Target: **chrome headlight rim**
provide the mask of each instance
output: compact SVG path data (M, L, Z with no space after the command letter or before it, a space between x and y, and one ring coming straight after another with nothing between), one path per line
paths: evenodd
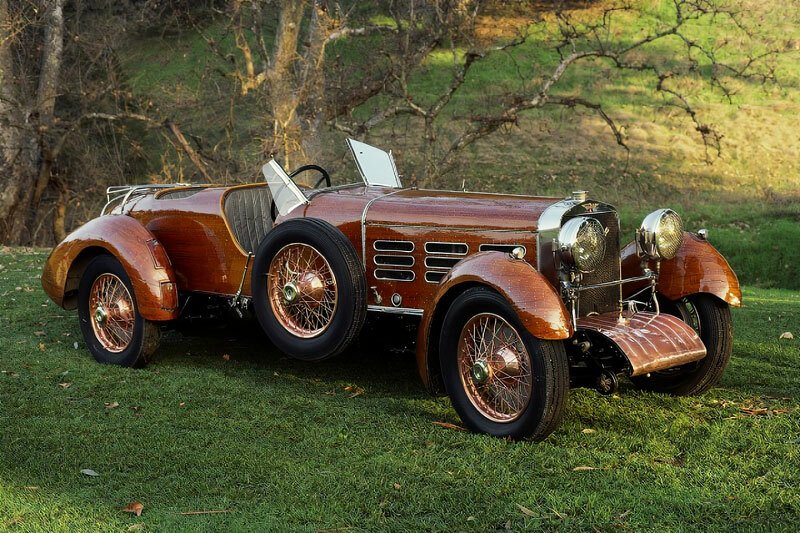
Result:
M606 231L602 224L594 217L580 216L571 219L564 223L559 231L558 242L558 249L562 263L566 264L572 269L584 274L593 272L599 267L606 255Z
M657 260L670 260L676 256L683 242L684 229L682 219L673 209L663 208L652 212L645 217L637 233L637 243L642 253L652 259Z

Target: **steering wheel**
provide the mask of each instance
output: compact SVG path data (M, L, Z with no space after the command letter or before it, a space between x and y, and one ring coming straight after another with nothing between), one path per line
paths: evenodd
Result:
M313 187L315 189L319 187L321 183L325 182L326 187L331 187L331 180L329 175L327 171L323 168L317 165L313 164L307 164L299 167L289 174L290 177L293 178L303 172L311 170L315 170L321 173L321 176L318 180Z

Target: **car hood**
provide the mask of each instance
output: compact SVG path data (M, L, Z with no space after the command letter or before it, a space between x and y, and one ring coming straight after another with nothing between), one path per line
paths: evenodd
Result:
M465 228L487 228L509 230L525 230L536 231L540 215L549 207L562 199L558 198L481 193L405 189L387 194L373 200L365 211L365 222L370 225L384 225L423 226Z

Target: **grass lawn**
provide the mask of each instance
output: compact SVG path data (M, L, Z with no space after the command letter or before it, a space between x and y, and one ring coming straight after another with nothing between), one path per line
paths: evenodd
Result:
M39 272L47 252L4 249L0 261L0 530L170 530L174 529L344 531L376 530L671 529L796 530L800 503L800 292L746 288L745 307L734 312L736 339L733 359L720 387L698 398L675 399L637 391L627 384L612 398L581 389L572 392L564 425L543 443L513 442L446 429L433 422L460 423L446 398L429 398L419 385L412 354L375 336L339 358L320 364L300 364L276 354L259 335L244 335L229 327L190 337L168 333L155 360L142 371L97 365L85 351L74 313L62 311L49 302L39 286ZM133 500L145 505L140 518L121 510ZM226 509L218 514L183 515L178 513ZM783 331L793 331L796 340L778 339ZM96 477L81 474L82 469L94 469Z

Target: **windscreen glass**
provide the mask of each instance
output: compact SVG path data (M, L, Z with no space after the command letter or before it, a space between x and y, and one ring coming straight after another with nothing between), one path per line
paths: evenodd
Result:
M401 188L402 186L391 154L362 142L351 139L346 140L352 152L359 171L366 184L376 186L384 186L396 188Z
M271 160L261 168L270 190L273 200L280 215L286 215L299 205L309 203L305 196L286 173L280 165L275 160Z

